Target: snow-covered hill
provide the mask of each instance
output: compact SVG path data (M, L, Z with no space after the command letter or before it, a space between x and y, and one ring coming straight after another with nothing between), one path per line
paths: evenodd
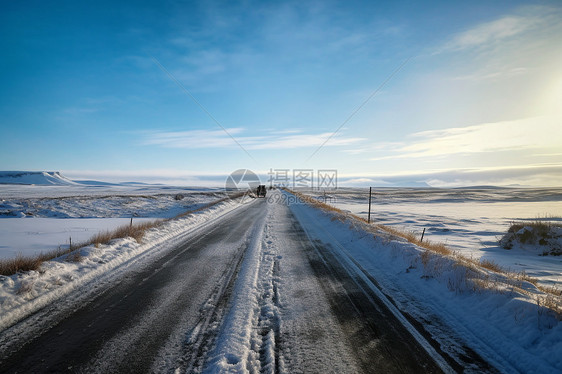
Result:
M12 184L35 185L62 185L66 186L71 185L77 185L77 183L65 177L58 172L42 172L20 171L0 171L0 184Z

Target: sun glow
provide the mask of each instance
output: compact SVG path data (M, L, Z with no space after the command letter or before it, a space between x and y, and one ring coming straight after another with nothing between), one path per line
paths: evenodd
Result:
M549 114L553 115L562 116L562 73L558 73L560 74L555 75L555 79L553 79L547 84L544 95L540 99L538 106L542 110L544 114Z

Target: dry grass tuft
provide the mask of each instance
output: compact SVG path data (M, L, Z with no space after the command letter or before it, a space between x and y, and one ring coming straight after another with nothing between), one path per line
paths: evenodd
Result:
M503 268L498 264L495 262L491 260L481 259L479 262L479 266L492 271L499 273L503 273L505 272Z
M557 229L562 227L562 223L556 222L544 221L539 219L538 221L513 222L509 228L507 233L500 239L500 245L505 249L512 249L516 243L523 244L527 244L543 248L543 255L549 255L558 256L562 255L562 248L560 247L559 240L560 235L556 233Z
M4 275L8 276L20 272L38 270L41 264L45 261L70 253L72 251L68 249L62 249L59 247L58 249L44 253L42 252L36 255L27 256L25 255L19 254L14 258L0 260L0 275Z
M95 244L98 248L100 244L105 244L109 242L114 239L130 237L140 243L145 234L147 230L159 226L161 223L161 221L151 221L129 225L125 225L121 226L116 229L111 231L107 231L99 233L90 239L90 241L86 244Z
M547 294L543 297L536 296L537 307L541 308L542 307L553 312L558 321L562 321L562 302L560 298L550 294Z
M0 275L9 275L14 274L20 271L25 271L36 270L43 261L40 259L41 255L35 256L24 256L20 254L15 257L16 258L0 260Z
M83 259L83 257L79 248L73 252L67 255L69 256L66 257L66 261L71 262L76 262L74 263L81 262Z
M12 259L8 259L0 260L0 275L4 275L8 276L16 273L34 270L38 270L43 262L62 256L67 255L65 260L69 262L79 262L84 260L79 249L92 244L98 247L102 244L107 244L111 240L120 238L131 237L140 243L146 231L161 224L161 221L152 221L129 225L122 226L114 230L100 233L94 236L88 241L81 243L74 244L65 250L60 248L56 250L29 256L19 255Z
M508 230L509 233L515 233L524 228L525 227L529 227L533 229L539 233L547 233L554 227L562 227L562 223L551 222L539 219L535 221L516 222L512 222L510 227Z

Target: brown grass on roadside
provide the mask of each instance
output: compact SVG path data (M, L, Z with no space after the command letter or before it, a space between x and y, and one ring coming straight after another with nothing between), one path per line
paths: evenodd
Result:
M157 221L153 221L138 223L131 225L129 224L121 226L113 230L98 233L89 240L86 245L92 244L97 245L101 244L105 244L109 242L114 239L130 237L134 239L140 243L146 231L149 229L156 227L162 223L158 219Z
M34 256L26 256L19 254L14 258L0 260L0 275L9 275L17 273L19 271L25 271L36 270L39 266L45 259L40 258L44 255L42 254Z
M86 242L78 243L73 243L71 247L64 249L60 248L56 250L29 256L19 255L11 259L4 259L0 260L0 275L8 276L20 272L38 270L43 262L68 254L65 261L74 262L79 262L83 259L80 252L80 248L90 245L94 245L97 249L102 244L106 244L115 239L130 237L140 243L147 230L158 226L166 221L180 218L209 208L222 202L244 196L247 192L237 192L193 210L185 212L167 220L158 220L124 225L112 230L107 231L96 234Z
M500 265L495 262L491 260L481 259L479 262L479 266L492 271L499 273L505 273L505 271Z
M74 262L79 262L83 259L79 248L94 244L97 248L101 244L106 244L113 239L131 237L140 243L145 232L149 229L159 225L162 221L151 221L149 222L144 222L131 225L130 224L121 226L114 230L99 233L93 236L90 240L83 242L74 244L70 247L65 249L59 249L35 255L26 256L21 254L11 259L6 259L0 260L0 275L4 275L8 276L20 272L34 270L38 270L43 262L68 254L65 261Z
M0 260L0 275L11 275L20 272L33 270L37 270L43 262L69 253L77 247L73 245L73 249L63 249L59 248L55 250L43 253L44 252L34 255L25 255L19 254L14 258Z
M373 230L381 230L396 237L400 237L426 250L420 254L420 260L425 267L432 263L430 272L434 270L441 273L444 262L439 261L437 266L431 260L432 254L449 258L453 260L453 266L459 266L465 269L465 276L474 275L480 269L485 269L499 274L511 284L519 284L523 281L531 283L538 289L547 295L541 299L541 305L553 310L558 318L562 320L562 307L560 299L562 295L562 291L555 287L545 287L538 285L538 280L529 276L525 272L517 273L510 272L504 269L498 264L490 260L479 260L464 256L450 249L443 243L436 243L425 239L422 241L420 237L412 232L378 224L370 223ZM342 217L358 220L368 224L366 219L355 214L343 211L333 206L327 204L302 193L285 188L289 192L293 194L305 202L322 210L336 213ZM489 289L494 288L494 283L487 280L475 278L470 280L475 289ZM518 289L522 292L530 295L530 293L522 289ZM537 222L536 225L543 225L543 222Z
M562 223L548 221L548 216L544 219L538 219L534 221L522 221L512 222L509 229L508 228L508 233L515 233L525 227L529 227L533 229L539 233L547 232L551 230L551 228L556 227L562 227ZM558 217L551 217L554 218L560 218Z
M427 239L422 241L420 237L413 232L383 225L370 223L373 227L373 228L382 230L390 234L407 240L407 241L434 252L448 256L454 253L451 249L447 248L445 244L437 242L433 242ZM285 188L287 191L293 194L305 202L315 206L325 211L333 212L344 216L351 217L356 220L369 224L367 219L352 213L342 211L342 210L328 204L320 201L302 193Z

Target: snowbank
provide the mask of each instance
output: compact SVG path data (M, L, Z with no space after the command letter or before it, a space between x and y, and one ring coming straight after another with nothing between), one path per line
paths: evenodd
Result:
M130 238L114 240L107 245L83 247L77 256L69 255L60 257L44 263L39 270L16 274L11 276L0 276L0 331L8 327L45 306L54 302L76 290L89 290L99 282L101 278L118 276L134 265L151 259L172 249L188 235L195 231L203 229L211 222L220 218L240 206L241 203L252 203L251 199L245 201L238 199L226 201L182 218L170 221L157 228L149 230L145 235L141 244Z
M504 235L500 241L500 245L505 249L510 250L515 247L528 252L544 256L550 255L557 256L562 255L562 225L558 224L553 224L549 222L535 222L533 223L525 223L513 224L506 235Z
M371 220L379 224L414 233L420 237L425 228L425 238L435 242L445 243L447 247L469 257L479 260L489 261L499 264L502 268L524 273L539 280L540 284L547 287L555 286L562 289L562 276L560 258L555 256L539 256L545 250L516 246L510 251L505 250L498 242L514 221L532 225L537 221L537 217L544 217L543 221L554 224L559 223L561 219L557 218L562 212L562 188L482 188L438 189L378 188L373 190L371 213ZM303 190L302 192L339 209L367 218L369 193L368 189L350 188L339 188L325 195L319 190Z
M260 371L259 361L250 346L255 345L255 337L254 322L258 308L258 299L257 295L259 270L262 256L262 239L266 220L262 219L259 224L255 226L250 236L251 240L248 245L243 264L237 278L235 288L232 292L234 296L230 310L223 323L217 344L211 355L211 363L204 373L229 373L256 372Z
M562 371L562 323L552 311L537 304L537 300L545 300L549 297L527 282L511 284L494 272L477 269L469 270L457 265L453 259L432 254L404 240L384 233L372 234L372 228L357 220L342 218L341 214L322 211L303 203L291 204L291 209L312 239L321 241L332 248L335 253L358 267L362 273L376 279L377 285L384 294L390 297L399 310L419 321L439 344L442 350L454 357L465 347L470 347L487 361L503 372L558 373ZM465 363L460 364L468 370Z

